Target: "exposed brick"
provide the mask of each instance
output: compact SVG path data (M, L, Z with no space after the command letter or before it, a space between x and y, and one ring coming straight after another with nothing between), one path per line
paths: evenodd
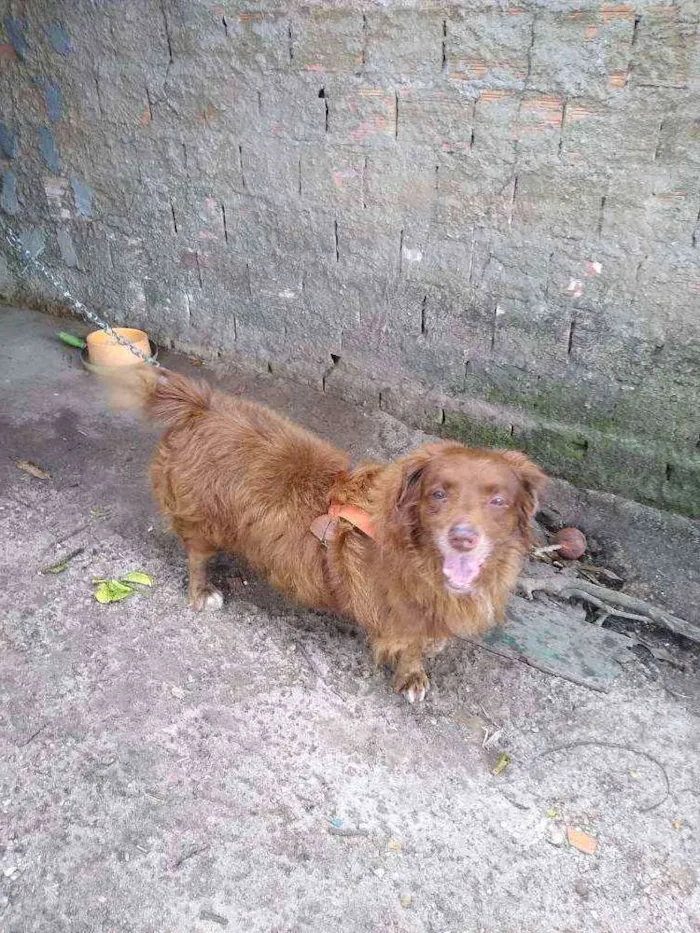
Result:
M590 94L605 95L609 90L624 86L631 56L635 17L634 9L626 6L615 9L610 5L605 5L598 11L545 12L538 16L535 24L530 77L535 86L553 88L566 95Z
M502 82L505 86L522 85L528 74L530 48L532 40L533 14L524 9L514 7L510 9L476 13L466 10L452 13L447 21L445 44L447 70L451 77L472 82L491 81Z

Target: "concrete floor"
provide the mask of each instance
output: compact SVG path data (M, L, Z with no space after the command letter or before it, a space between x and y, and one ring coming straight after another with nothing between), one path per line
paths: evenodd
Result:
M290 607L234 562L218 570L228 600L219 615L195 615L185 607L185 565L177 543L162 530L144 475L155 435L129 415L111 415L76 355L51 337L66 323L23 311L0 309L0 915L0 933L243 931L247 933L399 933L643 933L700 931L700 690L696 652L671 643L675 665L639 658L604 695L462 644L453 645L432 666L433 689L424 705L414 708L392 694L385 674L373 670L361 636L344 622ZM698 524L555 483L549 499L600 541L601 557L623 571L634 587L698 621L700 582ZM275 379L237 373L225 379L227 386L272 404L359 454L393 456L423 439L382 413L369 413ZM91 580L138 569L155 575L154 590L108 607L95 603ZM567 826L596 835L599 849L589 856L565 844ZM38 570L78 547L85 548L61 575L41 575ZM44 481L17 469L16 459L33 460L52 475ZM491 771L503 750L513 761L501 777ZM171 356L169 364L200 375L208 371Z

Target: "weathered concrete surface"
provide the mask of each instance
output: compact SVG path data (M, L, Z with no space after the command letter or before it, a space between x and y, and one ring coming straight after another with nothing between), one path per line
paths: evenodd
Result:
M631 666L607 697L457 644L432 665L434 688L424 706L415 709L391 694L385 674L373 672L361 638L340 621L289 607L237 565L220 573L228 598L222 614L197 617L184 606L185 565L176 543L161 531L144 474L154 435L131 417L109 415L75 354L51 340L58 321L24 312L0 312L0 601L0 930L4 933L235 931L239 933L386 933L556 933L696 933L700 922L698 793L700 688L696 658L671 646L672 656L689 670L643 659ZM224 383L274 404L359 454L394 456L421 439L383 412L368 413L280 380L236 373ZM697 529L687 521L685 539L673 522L667 529L670 552L657 559L668 601L697 601L697 548L684 548ZM147 569L157 580L153 593L107 608L91 597L93 577ZM626 558L634 562L651 512L614 503L607 513L607 535L629 535ZM586 856L562 844L565 825L579 826L598 835L598 854ZM86 549L60 576L41 576L37 570L80 545ZM630 750L584 746L546 755L552 748L581 740L620 743ZM37 461L52 477L41 481L17 469L15 458ZM514 759L503 778L490 773L502 749ZM602 523L604 501L581 499L583 520L590 509ZM671 793L665 798L663 772L641 752L652 754L667 770ZM554 504L567 509L566 489L556 488ZM202 374L181 357L168 364ZM494 743L484 750L482 739L497 732Z
M80 299L106 310L111 319L144 324L161 338L272 364L301 380L380 407L423 428L525 446L559 476L689 514L700 515L700 390L700 148L698 136L700 61L697 0L608 4L586 0L447 3L443 8L412 2L194 3L190 0L128 0L118 3L73 2L60 8L47 0L0 1L0 206L33 251L61 273ZM0 267L0 294L11 300L55 301L42 282Z

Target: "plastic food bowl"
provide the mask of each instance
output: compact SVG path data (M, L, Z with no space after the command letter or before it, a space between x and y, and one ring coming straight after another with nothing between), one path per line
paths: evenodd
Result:
M108 368L122 367L142 363L143 359L132 352L129 348L122 345L110 334L102 330L96 330L87 335L87 358L90 364L101 367ZM151 346L148 335L139 329L117 327L113 329L116 334L127 340L148 357L152 355Z

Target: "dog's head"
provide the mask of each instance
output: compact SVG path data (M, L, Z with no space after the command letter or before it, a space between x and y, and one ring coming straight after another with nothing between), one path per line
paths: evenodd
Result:
M515 545L524 550L529 542L531 520L537 509L538 495L547 481L542 471L520 452L473 449L450 443L429 445L419 449L401 462L401 476L391 518L395 531L419 545L433 548L440 559L445 587L453 593L465 595L473 591L487 562L505 548Z

